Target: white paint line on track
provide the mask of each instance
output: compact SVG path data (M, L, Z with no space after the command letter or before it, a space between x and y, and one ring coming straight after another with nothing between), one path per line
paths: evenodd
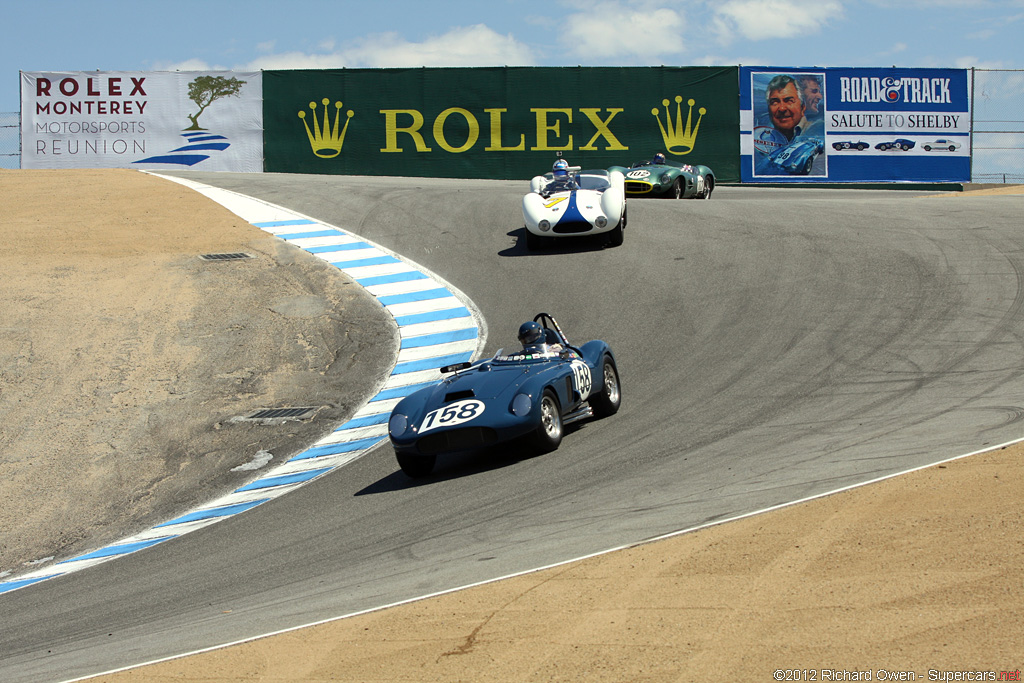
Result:
M386 249L345 230L261 200L195 182L153 173L203 194L255 226L333 265L353 279L366 281L364 288L395 318L402 344L412 345L397 351L390 376L378 387L378 393L357 409L351 419L320 439L311 448L288 458L239 488L184 515L136 535L82 555L0 581L0 595L30 585L127 555L240 514L300 487L354 461L387 438L387 417L406 387L439 379L441 374L436 367L427 367L435 357L439 364L450 363L454 357L469 361L480 355L486 340L486 327L482 316L467 297L440 277ZM450 317L438 312L451 311Z
M351 613L328 618L189 652L136 664L79 678L67 680L59 683L75 683L91 678L108 675L249 643L255 641L372 613L510 579L564 566L592 558L672 538L811 501L876 483L961 459L993 451L1024 442L1023 438L1001 444L880 477L864 482L843 487L797 500L688 528L641 541L622 545L555 563L419 596Z

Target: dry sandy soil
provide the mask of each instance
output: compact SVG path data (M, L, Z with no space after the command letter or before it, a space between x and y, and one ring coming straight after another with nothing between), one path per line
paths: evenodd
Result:
M309 442L342 412L371 394L378 380L359 371L385 363L396 343L382 313L340 274L302 257L200 196L172 183L130 171L0 171L0 196L4 197L0 346L0 573L52 555L66 557L143 529L248 474L230 471L261 451L281 454L290 442ZM94 679L115 682L527 681L895 680L901 672L925 680L988 680L966 674L1018 672L1024 663L1024 500L1024 446L1014 445L775 511L496 583ZM290 404L324 406L315 419L267 434L229 419L255 409ZM258 258L214 265L198 260L197 253L249 252Z

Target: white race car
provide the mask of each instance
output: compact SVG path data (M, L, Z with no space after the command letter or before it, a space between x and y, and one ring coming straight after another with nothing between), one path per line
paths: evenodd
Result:
M922 146L925 151L930 151L934 150L939 151L954 151L962 146L961 144L949 139L936 139L936 140L924 143Z
M529 193L524 196L522 206L526 232L526 245L529 250L538 250L546 238L572 237L605 234L611 247L623 244L623 233L627 222L624 177L620 171L586 170L566 166L559 169L560 174L550 173L532 178Z

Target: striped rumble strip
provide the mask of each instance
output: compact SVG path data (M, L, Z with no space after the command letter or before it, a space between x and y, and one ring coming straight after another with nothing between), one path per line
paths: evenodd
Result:
M268 203L228 191L177 178L161 176L202 193L254 225L340 269L368 291L392 315L399 328L401 343L392 371L380 390L348 420L307 449L234 491L195 510L103 548L0 582L1 594L154 546L246 511L293 490L314 479L354 461L386 438L390 410L404 397L442 377L438 367L474 359L483 347L486 335L482 320L466 297L445 282L415 264L352 233Z

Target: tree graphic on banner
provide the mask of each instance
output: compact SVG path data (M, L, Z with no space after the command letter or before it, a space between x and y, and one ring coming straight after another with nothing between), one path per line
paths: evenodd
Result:
M199 106L199 112L187 116L192 121L192 125L184 130L206 130L199 125L198 120L202 114L215 100L227 97L236 96L246 82L233 77L229 78L218 76L198 76L189 85L189 98Z

